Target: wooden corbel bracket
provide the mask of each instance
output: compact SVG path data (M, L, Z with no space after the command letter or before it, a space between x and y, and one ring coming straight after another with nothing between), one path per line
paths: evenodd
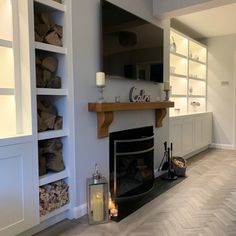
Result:
M162 127L162 122L167 113L167 109L163 108L161 109L156 109L155 112L155 122L156 120L155 127L157 128Z
M97 115L97 137L100 138L108 137L109 135L109 127L110 125L113 121L113 112L111 111L109 112L98 112Z

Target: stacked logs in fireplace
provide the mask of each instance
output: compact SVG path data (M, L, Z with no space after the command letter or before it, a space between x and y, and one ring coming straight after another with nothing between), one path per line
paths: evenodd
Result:
M59 181L58 181L39 187L40 211L40 216L46 215L54 210L59 208L65 205L69 202L69 188L66 182L62 180L61 180Z

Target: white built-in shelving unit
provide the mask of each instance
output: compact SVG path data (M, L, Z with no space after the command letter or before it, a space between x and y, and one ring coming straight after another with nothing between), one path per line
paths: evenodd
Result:
M171 50L170 51L170 84L172 89L171 94L171 100L175 102L175 107L170 109L170 116L175 116L202 112L206 112L206 94L207 72L207 50L206 46L177 31L172 29L170 33Z
M51 0L34 0L34 13L40 13L49 12L54 22L63 27L63 46L56 46L40 42L34 42L33 47L34 47L35 55L52 56L57 58L58 64L57 74L61 79L62 87L57 89L53 88L36 88L36 99L43 97L52 103L57 109L59 116L63 117L63 126L61 130L48 130L37 134L38 141L47 140L58 138L63 142L63 160L65 165L65 169L59 172L50 172L45 175L39 177L39 187L59 180L63 180L69 185L69 196L70 200L69 203L45 215L41 216L40 220L41 222L62 213L68 213L73 204L74 187L73 172L74 165L73 140L74 129L73 124L73 86L71 58L72 57L71 50L71 25L70 4L70 0L65 0L61 3ZM36 80L36 73L35 75L35 82Z
M0 235L16 235L35 226L41 229L65 218L73 218L74 197L75 193L74 176L75 159L74 116L74 98L72 52L72 15L71 0L48 0L0 0L0 109L1 113L0 120L0 185L2 192L0 192L0 211L8 214L0 214ZM62 153L65 169L59 172L48 172L44 176L39 176L39 166L38 143L59 137L63 145ZM39 189L46 184L50 184L59 180L66 182L69 188L69 202L61 207L50 212L40 217ZM34 12L49 12L54 22L63 27L63 47L56 46L40 42L35 42L34 19ZM57 57L58 61L58 68L56 73L61 79L61 88L36 88L36 55ZM48 130L44 132L38 132L37 121L37 100L42 97L51 102L57 109L58 115L63 117L63 125L61 130Z
M12 12L13 12L12 2L9 0L2 0L0 3L0 61L1 59L0 68L0 107L1 111L0 124L0 138L11 137L17 134L16 104L15 93L16 85L15 81L16 77L15 76L15 72L14 67L15 69L14 56L15 56L14 49L14 42L13 16Z
M206 91L207 81L207 50L206 46L171 28L170 35L170 74L171 96L170 100L175 102L175 108L170 108L169 131L169 141L173 143L173 155L180 156L187 158L207 148L212 141L212 113L206 111L206 103L207 95Z

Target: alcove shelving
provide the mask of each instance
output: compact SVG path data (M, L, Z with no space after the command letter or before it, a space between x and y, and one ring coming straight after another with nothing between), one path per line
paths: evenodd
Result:
M207 50L206 46L175 30L171 28L170 37L170 74L171 96L171 100L175 102L175 107L170 109L170 116L174 116L183 115L190 113L197 113L206 111L206 93L207 71Z
M17 134L16 113L15 90L14 57L13 38L12 5L10 0L5 0L0 2L0 57L1 61L0 66L0 103L1 113L5 115L0 117L0 138L6 138L4 137L14 136Z
M34 44L35 54L35 74L38 121L38 142L49 142L57 139L61 144L61 155L65 168L57 172L49 170L44 174L39 177L39 185L40 191L46 185L52 185L58 181L63 180L69 188L69 202L61 206L57 209L50 210L45 214L41 215L41 221L57 215L70 209L73 199L73 153L73 143L72 138L73 132L72 111L73 83L69 61L71 56L71 52L69 43L70 35L71 20L68 15L68 10L70 6L70 0L65 0L61 2L50 0L34 0L34 24L35 40ZM54 124L46 129L44 124L50 124L50 119L55 121L59 119L59 125ZM41 28L40 24L44 24L48 27L47 32L42 31L47 27ZM46 113L41 107L46 102ZM52 115L46 115L48 106ZM43 111L45 114L46 120L43 120ZM41 117L44 123L40 123ZM37 150L40 152L40 145ZM39 118L39 113L42 116ZM57 152L57 149L52 152ZM38 158L42 157L39 154Z

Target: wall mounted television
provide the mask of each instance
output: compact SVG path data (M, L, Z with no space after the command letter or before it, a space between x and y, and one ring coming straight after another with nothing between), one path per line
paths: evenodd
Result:
M102 12L102 69L110 78L124 78L136 80L140 80L158 82L163 82L163 29L129 12L107 1L101 0Z

